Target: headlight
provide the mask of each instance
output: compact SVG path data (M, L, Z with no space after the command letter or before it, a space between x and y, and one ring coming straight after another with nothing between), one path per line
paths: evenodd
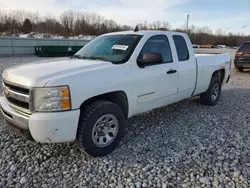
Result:
M34 103L35 111L62 111L69 110L71 109L70 92L68 87L66 86L62 86L64 87L39 88L35 88L34 95Z

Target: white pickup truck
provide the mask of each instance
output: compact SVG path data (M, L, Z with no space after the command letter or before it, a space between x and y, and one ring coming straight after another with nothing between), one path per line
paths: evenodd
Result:
M3 92L0 98L1 111L8 125L21 134L38 142L47 143L76 142L82 147L87 154L96 157L105 155L111 152L116 148L124 133L126 119L138 114L182 100L193 96L200 95L201 103L207 105L216 105L219 99L222 85L229 81L231 64L229 54L210 55L206 54L195 55L190 39L186 34L177 32L153 31L126 31L106 34L98 37L91 41L72 57L68 58L37 62L10 68L5 70L2 75Z

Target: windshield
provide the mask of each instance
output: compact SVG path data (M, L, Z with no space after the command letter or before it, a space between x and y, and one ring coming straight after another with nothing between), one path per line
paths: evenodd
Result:
M100 36L91 41L75 54L75 57L79 58L90 59L98 59L106 61L109 61L116 64L123 63L124 63L129 60L129 59L138 43L142 37L141 35L103 35L105 36Z

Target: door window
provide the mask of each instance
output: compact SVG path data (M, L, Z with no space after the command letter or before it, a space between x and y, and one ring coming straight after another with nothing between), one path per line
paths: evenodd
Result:
M181 61L185 61L189 59L189 53L185 39L182 36L178 35L174 35L173 38L175 45L178 57L178 60Z
M142 59L144 54L154 52L159 53L162 55L163 59L163 63L169 63L173 62L171 50L170 45L168 39L165 35L157 35L152 37L146 42L141 51L138 58L141 59Z

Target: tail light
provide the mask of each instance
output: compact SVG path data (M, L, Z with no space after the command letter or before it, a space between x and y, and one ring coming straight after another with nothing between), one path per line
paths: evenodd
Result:
M250 54L250 52L238 52L234 55L237 57L238 57L242 56L246 54Z
M243 55L245 54L242 52L238 52L234 55L237 57L239 57Z

